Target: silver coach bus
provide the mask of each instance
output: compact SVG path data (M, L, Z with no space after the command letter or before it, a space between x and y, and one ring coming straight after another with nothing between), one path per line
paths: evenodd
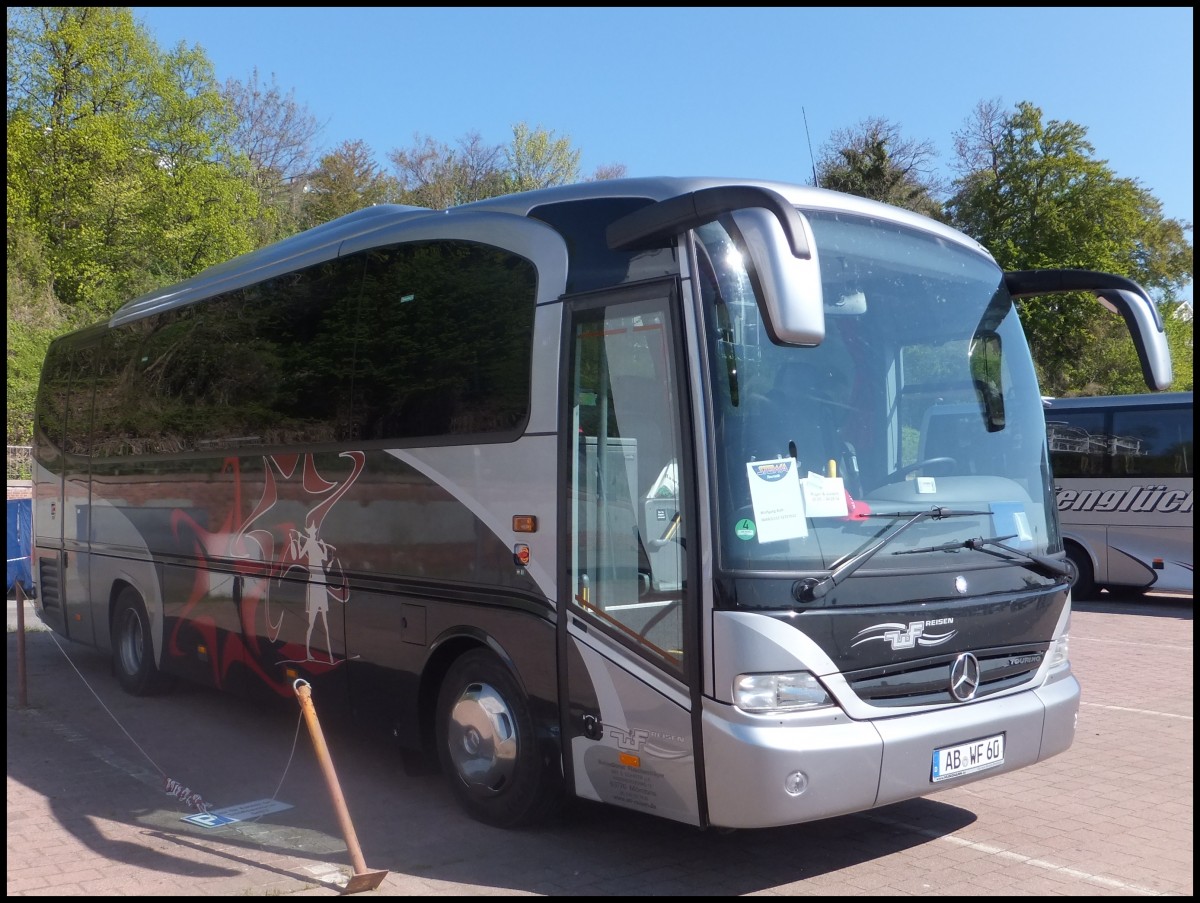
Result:
M1071 270L1004 273L978 243L930 219L852 196L773 182L665 178L594 182L496 198L444 211L385 205L360 211L131 301L107 321L54 341L45 363L35 417L35 581L40 616L63 636L111 654L118 680L134 695L160 691L176 679L291 699L296 678L309 681L319 707L348 710L397 739L406 754L440 766L467 813L495 826L530 824L573 795L707 828L783 826L872 808L1024 767L1065 750L1072 740L1080 691L1067 658L1071 584L1054 502L1040 393L1013 299L1059 291L1088 291L1125 314L1152 390L1170 384L1170 362L1156 308L1137 284L1111 275ZM923 435L947 408L965 412L949 435Z
M1058 513L1066 552L1078 572L1074 587L1075 598L1092 598L1100 589L1135 594L1151 591L1193 594L1193 397L1191 391L1119 396L1056 398L1046 400L1047 433Z

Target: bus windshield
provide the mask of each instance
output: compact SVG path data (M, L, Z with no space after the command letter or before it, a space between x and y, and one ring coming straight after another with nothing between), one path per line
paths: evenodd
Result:
M862 564L861 574L935 567L929 556L945 556L951 542L987 538L1035 556L1062 551L1050 503L1044 420L1031 357L999 267L983 253L918 230L857 215L804 209L817 241L827 333L816 347L794 347L774 342L733 222L712 223L697 230L697 272L707 329L719 567L728 572L830 571L863 552L915 514L940 507L954 517L923 517ZM972 547L947 567L994 567L1019 562L1020 555L997 554Z

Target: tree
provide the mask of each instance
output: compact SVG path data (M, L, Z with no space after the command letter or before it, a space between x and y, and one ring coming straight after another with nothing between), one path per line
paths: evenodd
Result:
M427 136L415 135L411 148L392 151L389 155L400 189L402 202L434 209L443 209L507 193L564 184L579 179L579 160L581 152L572 148L568 138L555 138L553 132L519 123L513 127L513 141L507 146L486 144L477 132L459 139L457 149ZM621 178L627 173L624 164L608 164L597 167L590 180Z
M208 62L199 51L182 46L162 54L133 19L128 8L50 7L10 9L8 41L9 245L16 243L15 232L32 232L26 246L39 245L54 278L54 294L66 304L105 313L132 295L251 248L248 219L257 204L240 174L226 166L229 156L225 140L229 123Z
M962 131L954 133L958 173L947 207L952 223L990 249L1003 269L1011 270L1062 267L1108 271L1134 279L1159 299L1167 316L1174 300L1191 281L1192 249L1185 236L1192 225L1162 217L1161 204L1135 180L1117 177L1104 160L1096 159L1084 127L1068 121L1043 122L1041 109L1023 102L1007 115L994 100L979 104ZM1032 347L1043 389L1049 394L1070 394L1088 386L1099 395L1144 385L1121 320L1098 306L1092 298L1056 295L1021 301L1021 318Z
M944 189L933 168L936 152L932 142L906 139L898 126L882 118L867 118L852 128L835 131L822 148L816 165L816 180L820 187L856 195L907 209L938 219L945 219L942 207L937 197Z
M50 338L67 327L108 314L129 298L251 249L257 200L227 145L230 121L203 53L182 45L168 53L161 53L125 7L16 7L8 10L7 202L9 443L27 445L37 373Z
M478 133L471 133L459 140L457 150L428 136L414 135L414 145L406 150L394 150L389 154L403 202L439 210L502 194L505 182L500 166L502 147L485 144Z
M1185 313L1183 305L1175 305L1164 317L1164 323L1172 360L1174 375L1172 389L1178 391L1192 391L1194 376L1194 334L1190 309Z
M589 181L597 181L624 178L627 174L627 168L624 164L614 163L612 164L600 164L594 171Z
M251 183L259 193L262 212L256 244L262 246L296 231L305 176L316 167L315 140L323 128L305 106L295 101L294 90L283 93L272 73L269 83L262 83L256 67L246 82L228 79L221 92L235 121L230 140L232 150L246 158Z
M554 138L554 131L548 131L539 126L531 129L526 123L522 122L512 126L513 140L503 151L506 168L506 191L524 191L571 183L579 180L579 162L582 152L572 148L569 138Z
M398 188L395 179L384 173L375 161L369 146L360 140L346 141L321 158L318 169L308 175L303 190L305 197L301 212L301 227L309 228L363 208L391 201L397 196Z

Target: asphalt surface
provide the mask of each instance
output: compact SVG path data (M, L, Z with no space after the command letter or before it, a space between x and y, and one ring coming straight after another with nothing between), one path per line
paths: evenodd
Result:
M355 873L376 884L358 895L668 895L1191 896L1193 892L1193 599L1103 599L1075 605L1070 653L1084 693L1075 741L1067 752L1027 769L865 813L790 828L728 833L707 832L623 810L580 803L555 823L539 830L503 831L479 825L460 813L438 776L405 774L391 747L320 715L360 862L355 857L297 707L272 709L194 687L143 700L121 692L104 657L55 638L28 608L23 657L19 655L14 602L9 602L7 713L7 887L9 896L182 895L340 896ZM237 820L211 827L184 820L196 814L189 793Z

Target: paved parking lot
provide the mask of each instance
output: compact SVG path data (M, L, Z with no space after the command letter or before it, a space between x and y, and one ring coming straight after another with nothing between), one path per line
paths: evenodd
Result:
M1077 602L1072 628L1071 657L1084 689L1076 740L1065 754L1022 771L862 814L788 828L730 833L707 832L620 810L580 803L555 825L535 831L500 832L462 816L436 775L407 776L387 746L321 720L367 868L388 873L373 895L1109 895L1193 895L1193 669L1192 598ZM21 708L11 601L8 658L7 878L9 895L338 895L351 867L347 846L298 709L266 711L245 701L196 689L141 701L121 693L103 657L77 647L61 647L34 619L26 636L27 705ZM243 806L245 819L216 829L186 822L185 790L198 794L214 808ZM166 777L179 783L176 797L163 791Z

